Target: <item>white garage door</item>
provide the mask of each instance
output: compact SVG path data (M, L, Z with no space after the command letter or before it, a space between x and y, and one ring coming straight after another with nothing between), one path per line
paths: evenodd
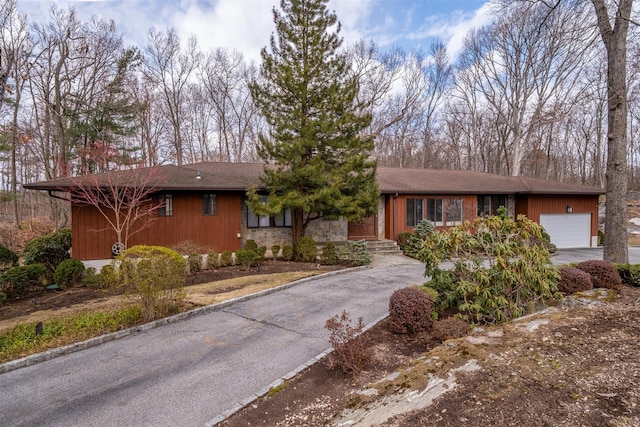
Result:
M577 213L575 214L540 214L540 223L545 229L550 236L551 242L559 248L566 248L589 247L591 238L590 234L591 224L591 214Z

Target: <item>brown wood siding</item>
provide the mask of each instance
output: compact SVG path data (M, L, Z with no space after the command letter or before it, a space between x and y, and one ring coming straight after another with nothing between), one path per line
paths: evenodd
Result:
M541 214L567 214L567 206L571 206L573 213L591 213L591 236L597 236L598 226L598 196L562 196L540 195L529 195L526 199L522 198L521 202L516 201L516 214L524 214L530 219L539 223Z
M155 218L149 227L131 236L128 243L129 247L140 244L171 246L188 240L219 251L240 249L240 239L236 236L241 230L241 217L242 193L216 192L216 215L206 216L202 214L202 192L190 192L188 193L173 193L173 216ZM116 240L116 234L95 208L74 206L72 210L72 231L73 257L81 260L106 259L111 257L111 246Z
M463 204L462 208L463 212L463 220L474 219L477 215L477 196L473 195L398 195L397 197L391 196L387 198L386 205L386 212L387 218L385 221L385 238L393 240L397 239L397 235L403 232L413 232L413 227L406 226L406 199L426 199L430 198L437 199L463 199ZM448 226L440 226L436 229L448 229Z

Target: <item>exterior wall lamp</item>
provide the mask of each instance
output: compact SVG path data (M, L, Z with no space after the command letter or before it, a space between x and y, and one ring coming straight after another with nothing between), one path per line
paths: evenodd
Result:
M572 207L571 205L567 205L566 210L567 213L572 213Z

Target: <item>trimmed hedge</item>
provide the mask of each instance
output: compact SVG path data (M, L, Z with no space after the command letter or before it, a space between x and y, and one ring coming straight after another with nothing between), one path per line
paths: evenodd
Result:
M0 275L0 291L6 294L10 298L23 297L28 291L43 291L46 287L46 283L48 273L46 267L41 264L31 264L27 265L14 267L6 271Z
M640 287L640 264L615 264L616 267L623 283L624 284L630 286L636 287Z
M389 302L389 328L392 332L402 334L414 334L420 332L429 330L432 326L432 319L431 315L432 309L432 302L430 297L423 291L415 287L406 287L395 291L391 296Z
M577 268L571 267L559 267L560 278L558 285L558 291L563 293L564 295L568 295L593 289L593 282L590 274Z
M85 269L84 265L80 260L72 259L67 259L60 263L57 268L54 275L54 281L60 288L65 289L68 287L72 286L79 281Z
M294 248L294 257L295 261L302 262L311 262L315 261L317 254L317 244L311 237L305 236L298 240Z
M610 262L601 260L588 260L578 264L577 268L590 274L594 288L606 288L614 290L620 290L622 286L622 280L614 264Z

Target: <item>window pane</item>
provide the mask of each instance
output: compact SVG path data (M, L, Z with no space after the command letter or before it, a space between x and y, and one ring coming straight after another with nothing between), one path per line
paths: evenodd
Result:
M284 225L288 227L292 227L291 212L290 208L287 208L284 213L284 217L285 217L284 221Z
M159 194L158 197L158 203L161 205L158 210L158 216L173 216L173 211L172 194Z
M248 212L247 221L247 226L250 227L258 227L259 225L259 220L257 216L248 208L247 207Z
M414 199L407 199L406 202L406 226L409 227L414 227L415 225L415 206Z
M216 194L204 194L203 197L203 215L209 215L211 216L216 215Z
M462 221L462 199L448 199L446 206L446 226L452 226L460 224Z
M442 226L443 224L442 219L443 199L427 199L427 214L426 219L431 221L437 226Z

